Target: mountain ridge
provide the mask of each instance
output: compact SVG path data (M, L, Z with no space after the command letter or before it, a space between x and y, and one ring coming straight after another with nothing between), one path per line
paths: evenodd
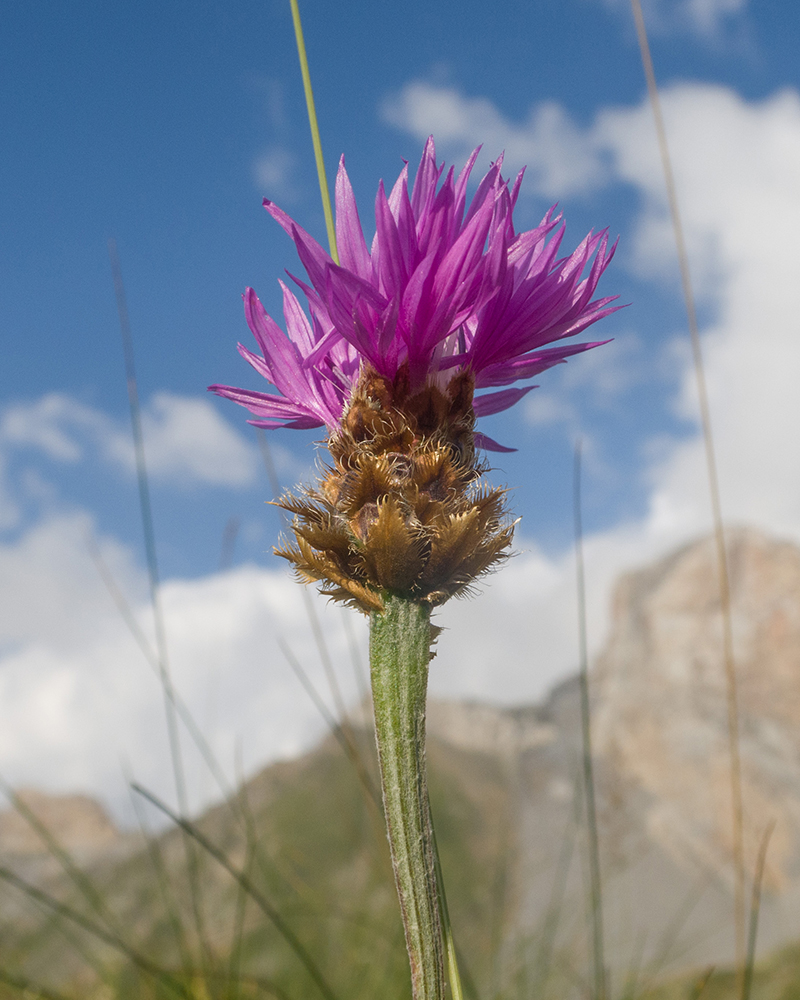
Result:
M618 581L611 633L590 677L608 964L613 983L646 984L689 967L731 962L733 945L725 690L713 541L703 538ZM585 826L582 816L578 680L570 677L539 704L513 708L430 700L428 720L432 803L456 932L480 991L511 995L537 984L542 995L574 996L588 964L585 886ZM386 997L405 996L405 959L379 814L365 797L355 769L332 735L307 755L272 765L253 777L239 793L258 830L266 861L259 882L323 955L344 996L367 997L367 985ZM739 667L748 872L765 823L777 818L762 898L760 945L768 951L800 937L800 727L800 687L795 682L800 655L800 549L747 528L728 532L736 647ZM110 894L112 904L167 961L176 949L153 929L159 925L142 848L121 856L97 854L89 869ZM286 949L251 909L243 930L248 966L290 991L303 981ZM207 857L201 862L214 949L222 955L237 892ZM57 948L34 943L36 933L17 927L5 952L25 969L58 983L57 965L74 967ZM229 803L207 810L197 825L240 866L248 864L248 842ZM366 770L376 779L369 712L362 704L344 724ZM186 848L177 830L160 836L157 846L170 872L180 873ZM186 875L169 875L182 911L188 906ZM64 879L49 870L44 881L55 892L67 892ZM384 975L375 979L378 954Z

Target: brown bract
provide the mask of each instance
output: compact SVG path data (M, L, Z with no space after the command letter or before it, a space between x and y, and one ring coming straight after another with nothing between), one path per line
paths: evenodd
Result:
M366 368L362 373L340 428L327 442L333 461L317 485L283 497L278 505L294 515L295 542L274 551L293 563L303 582L323 581L322 592L368 613L384 610L383 595L388 592L437 606L467 590L472 582L507 556L514 530L505 513L505 491L481 484L482 468L476 463L473 439L472 378L468 373L457 373L444 390L431 385L414 394L409 394L407 372L402 369L393 383Z

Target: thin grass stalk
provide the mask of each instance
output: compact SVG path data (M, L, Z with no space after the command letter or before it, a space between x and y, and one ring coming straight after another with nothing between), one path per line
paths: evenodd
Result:
M695 980L689 993L689 1000L698 1000L705 991L715 971L716 967L712 964Z
M680 955L680 950L673 951L680 932L697 904L702 897L709 881L707 876L698 882L686 896L663 932L659 940L659 946L654 958L649 962L645 981L641 985L640 994L647 994L654 986L654 982L669 959Z
M491 993L494 998L501 996L503 975L502 946L507 900L508 877L510 861L510 817L505 810L498 820L498 837L499 841L492 886L489 926L489 937L491 944Z
M776 824L773 819L768 824L764 832L759 849L753 880L749 918L747 950L743 980L742 993L742 1000L749 1000L752 988L761 898L766 857L770 840Z
M657 84L640 0L631 0L640 50L656 131L676 246L691 342L702 427L714 530L723 633L723 652L726 683L731 790L734 878L735 957L740 996L742 995L745 952L745 882L743 832L744 818L741 769L737 686L733 639L730 579L724 533L718 475L709 402L696 311L685 240Z
M79 868L68 851L61 844L49 829L0 776L0 789L7 797L14 808L43 841L49 853L57 862L84 899L95 913L114 933L119 934L119 929L104 900L87 874Z
M169 694L177 714L184 724L214 777L233 814L245 833L249 852L256 855L263 869L264 861L255 836L253 818L246 806L246 799L240 804L241 795L235 795L204 736L185 704L175 689L171 688ZM100 575L126 624L149 664L158 674L158 660L146 637L140 628L131 608L102 557L95 539L90 536L87 542L91 556ZM184 969L188 968L182 929L179 916L175 914L178 924L176 932L181 939L179 943ZM151 860L163 867L157 845L150 839ZM377 793L372 785L372 795L377 797ZM294 885L290 885L293 891L298 891Z
M301 591L307 616L329 686L333 702L343 727L347 727L347 712L318 615L308 588L302 586ZM259 446L273 496L273 502L277 503L282 493L281 487L273 459L267 436L263 430L258 428L257 435ZM279 513L284 530L288 532L292 526L284 509L279 507Z
M36 938L40 941L48 939L52 931L55 931L65 939L73 953L79 955L90 969L94 971L99 981L113 991L116 983L116 976L108 969L106 965L81 938L74 928L69 925L63 916L52 911L47 911L47 917L37 931ZM37 904L39 909L43 909L41 904ZM37 946L35 938L33 947Z
M237 538L240 530L241 522L239 516L233 515L228 519L223 532L220 548L220 553L218 565L218 571L221 572L228 570L232 566Z
M13 974L4 969L0 968L0 982L20 990L23 997L39 1000L72 1000L68 995L37 984L25 977Z
M321 197L331 257L338 265L339 261L336 244L335 228L318 124L308 62L304 40L299 8L297 0L290 0L292 16L300 65L318 176Z
M109 239L108 247L117 304L123 347L139 497L158 659L159 677L162 687L173 772L179 810L182 815L188 815L188 800L175 703L175 695L169 665L167 637L160 595L160 578L141 420L141 411L135 367L132 335L122 274L115 240ZM199 860L191 840L184 840L185 846L191 901L203 968L208 971L213 964L210 946L206 936L198 866Z
M237 883L233 934L228 965L228 974L226 986L226 1000L239 1000L240 994L241 963L244 926L248 897L243 887ZM251 845L248 841L243 871L247 876L250 872L254 853Z
M90 535L87 539L87 547L100 576L126 625L148 663L160 679L161 674L158 657L141 629L127 600L119 587L105 562L95 539ZM188 707L174 687L170 687L167 696L170 700L177 716L183 724L214 778L223 797L229 802L234 798L234 792L200 728L189 711Z
M581 444L580 439L575 445L573 491L580 663L579 673L582 745L582 768L586 810L590 883L590 917L593 963L593 1000L606 1000L607 992L603 927L602 884L600 867L595 785L591 740L591 724L588 667L588 652L581 498Z
M0 866L0 879L18 888L27 896L87 931L92 935L126 956L139 968L153 977L173 992L187 1000L194 1000L190 991L170 973L155 964L128 944L116 934L109 931L68 905L56 899L42 889L33 885L9 869Z
M275 983L267 978L249 975L245 975L238 978L239 985L243 985L254 986L259 992L269 996L277 997L280 1000L294 1000L286 992ZM224 980L226 976L226 972L213 972L211 979L213 981ZM195 996L194 1000L201 1000L201 998Z
M573 796L573 813L565 828L547 908L542 927L541 937L535 960L536 980L536 994L541 994L544 990L550 975L557 932L565 899L569 872L575 847L576 832L579 826L582 812L581 803L581 781L576 777Z
M132 788L190 836L236 881L269 919L293 951L309 974L322 995L328 1000L339 1000L325 979L315 961L277 910L257 887L247 873L236 868L221 849L214 844L192 823L184 817L178 815L156 796L138 784L133 784Z
M301 587L301 593L307 615L339 719L338 723L333 719L305 673L284 642L279 643L286 659L321 713L331 731L342 746L356 768L360 780L372 799L380 806L380 798L370 778L353 733L322 628L311 595L306 587ZM257 437L263 461L268 477L274 501L278 500L282 492L268 440L263 430L257 429ZM281 520L285 531L290 530L290 523L285 511L279 507Z
M188 980L192 969L192 960L178 906L177 906L161 848L159 842L150 832L140 798L132 793L130 796L140 829L146 841L148 857L155 873L160 895L167 915L167 919L175 938L183 974ZM127 775L127 782L130 790L133 781Z
M292 869L287 870L278 864L277 860L269 855L261 844L255 817L249 800L247 787L240 782L239 805L245 826L246 846L258 865L261 875L267 884L275 878L298 897L304 904L313 902L313 896L309 894L307 885ZM250 881L254 880L245 868L245 873Z
M168 732L177 798L182 811L186 812L186 786L174 703L171 694L173 687L170 673L165 625L160 596L160 580L141 419L141 411L135 367L132 336L120 263L115 239L109 239L108 247L121 331L135 458L136 472L149 582L151 604L153 612L158 663L165 699Z
M452 1000L464 1000L464 990L449 912L433 818L431 812L430 818L436 879L440 908L448 977ZM477 996L474 984L465 969L464 980L472 997Z
M300 664L285 641L279 637L278 644L290 667L297 677L326 723L330 732L338 742L353 765L366 796L368 803L379 811L381 804L380 796L372 781L361 757L357 752L352 740L348 739L343 727L331 714Z
M367 702L369 695L367 676L363 666L352 624L353 619L349 608L342 608L342 619L351 660L356 687L361 703Z

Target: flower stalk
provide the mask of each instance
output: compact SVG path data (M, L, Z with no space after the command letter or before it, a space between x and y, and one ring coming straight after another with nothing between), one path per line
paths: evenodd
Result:
M370 622L370 660L376 735L386 824L411 969L413 1000L444 1000L444 968L441 917L437 888L434 846L426 776L425 731L427 683L431 641L430 607L424 603L389 594L384 597L384 612L373 611Z
M426 690L432 638L431 612L454 596L467 596L477 582L508 558L515 525L506 511L506 490L486 484L483 451L512 451L476 428L476 421L515 406L535 385L514 386L599 344L572 340L616 308L613 297L594 298L598 283L615 252L606 231L589 233L572 254L561 255L564 226L553 207L533 230L518 233L512 221L523 173L512 183L502 177L502 156L494 162L470 199L469 180L479 152L476 148L459 174L438 163L432 136L428 139L413 184L406 164L388 194L380 181L375 206L375 236L368 244L342 157L337 175L335 224L328 218L330 254L271 200L263 205L294 242L307 278L288 276L308 301L306 313L292 288L282 282L286 333L267 312L251 287L244 294L245 315L259 353L239 344L241 355L277 392L213 385L209 389L251 410L256 428L305 430L325 426L329 458L316 481L277 501L293 517L292 534L275 553L290 561L302 582L319 582L324 594L370 616L371 675L384 809L411 968L413 1000L445 1000L445 951L454 1000L460 1000L460 985L444 895L437 890L437 855L428 800L425 755ZM296 2L292 1L316 150L320 151ZM325 203L324 172L318 159Z

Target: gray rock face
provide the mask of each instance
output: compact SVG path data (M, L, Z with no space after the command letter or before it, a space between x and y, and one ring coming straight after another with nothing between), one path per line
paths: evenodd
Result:
M625 577L616 589L613 632L595 673L597 751L652 798L646 821L652 836L679 861L690 855L724 881L730 881L732 868L732 820L727 695L722 647L722 625L713 541L708 539L685 548L652 567ZM784 893L798 874L798 832L800 825L800 552L794 545L767 539L753 531L739 529L728 536L745 814L745 858L751 872L766 824L776 822L769 850L766 877L767 887Z
M713 539L704 539L620 580L614 596L612 634L592 673L593 732L604 887L603 901L608 959L616 984L692 965L731 962L734 952L732 822L728 714L716 556ZM741 528L728 532L745 816L745 861L750 877L766 824L775 823L767 859L759 934L760 952L800 936L800 548ZM550 937L550 960L569 954L570 966L586 952L586 844L581 811L579 697L577 681L562 684L541 707L511 711L474 706L432 706L429 731L433 737L484 748L502 756L517 787L513 871L515 914L507 935L506 961L510 970L528 945Z
M47 842L23 814L27 811L62 847L77 855L89 855L104 852L116 844L121 835L101 805L87 795L51 795L32 789L20 789L16 794L21 809L8 808L0 811L0 854L29 856L51 853Z

